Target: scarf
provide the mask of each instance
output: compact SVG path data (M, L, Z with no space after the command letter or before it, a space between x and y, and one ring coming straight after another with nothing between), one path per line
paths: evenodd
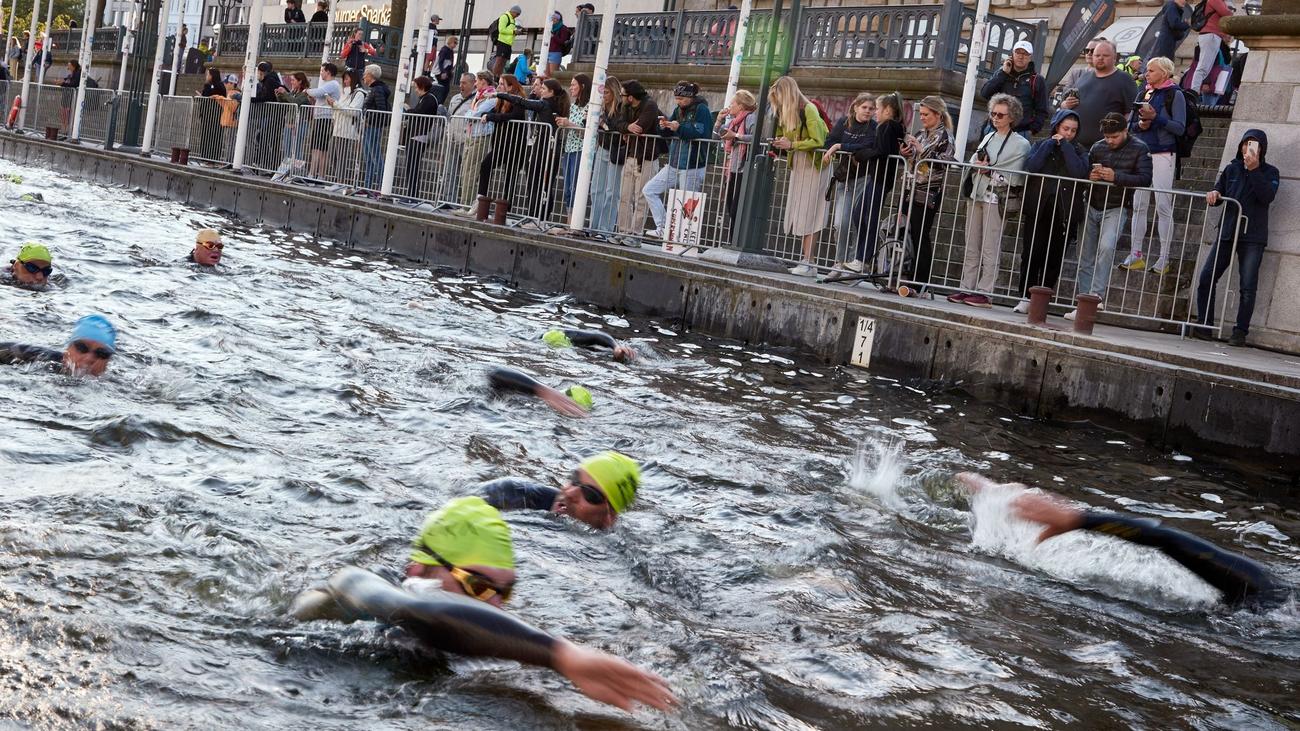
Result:
M744 111L737 116L727 125L727 129L737 135L742 134L745 121L750 113L749 111ZM747 146L747 145L734 139L730 138L724 141L724 150L730 154L734 144L740 144L742 154Z

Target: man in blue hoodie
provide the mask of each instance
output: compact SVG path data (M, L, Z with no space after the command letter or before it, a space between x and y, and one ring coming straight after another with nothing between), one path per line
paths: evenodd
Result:
M667 166L660 170L642 189L656 227L645 234L652 238L663 238L666 212L663 197L671 188L686 191L698 191L702 189L706 170L708 142L712 135L713 119L706 102L699 94L698 84L682 81L677 84L673 92L677 107L668 120L661 116L658 121L660 135L671 138Z
M1239 270L1239 301L1236 323L1228 342L1230 346L1244 347L1253 313L1260 265L1268 242L1269 208L1276 197L1280 182L1279 170L1265 161L1268 143L1266 134L1260 129L1248 129L1242 137L1235 158L1220 172L1214 188L1205 198L1210 206L1218 206L1225 197L1240 202L1240 211L1226 210L1220 236L1201 270L1197 292L1198 321L1204 325L1214 325L1215 285L1231 263L1234 234ZM1213 338L1212 331L1193 330L1195 336Z

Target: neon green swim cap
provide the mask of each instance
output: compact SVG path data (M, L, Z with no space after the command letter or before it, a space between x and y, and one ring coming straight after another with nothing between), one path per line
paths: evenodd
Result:
M501 517L499 512L480 497L471 496L453 499L428 516L417 537L413 540L410 560L426 565L440 566L441 562L430 553L431 551L455 566L480 566L513 570L514 563L510 529Z
M29 241L24 243L17 257L17 262L40 261L53 262L52 257L48 248L40 243Z
M594 404L593 398L589 390L579 385L573 385L564 392L586 411L591 411Z
M564 332L555 328L546 332L542 338L545 343L554 348L568 348L573 346L572 342Z
M11 183L16 184L20 184L24 181L21 175L10 173L5 176L6 180Z
M580 468L588 473L602 489L611 506L616 513L622 513L634 501L640 481L640 473L638 463L625 455L614 451L608 451L586 459L580 464Z

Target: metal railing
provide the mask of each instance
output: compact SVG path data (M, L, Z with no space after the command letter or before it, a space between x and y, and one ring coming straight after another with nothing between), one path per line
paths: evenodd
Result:
M264 24L262 30L260 57L273 58L310 58L319 56L325 40L326 26L320 23ZM337 64L348 40L357 29L362 31L364 40L375 48L375 54L367 57L367 61L391 68L396 68L401 44L401 29L364 22L335 22L328 58ZM247 49L249 27L245 25L229 25L222 28L217 48L217 55L242 57Z
M778 34L778 52L793 48L793 65L805 67L840 67L943 68L960 72L966 65L966 42L973 24L973 11L963 7L959 0L946 0L939 4L923 5L802 8L794 23L784 14ZM732 58L739 11L679 11L675 12L620 14L616 19L610 60L622 63L728 65ZM1041 64L1047 29L1045 21L1032 24L990 14L989 48L980 65L982 73L991 75L1018 40L1027 39L1035 44L1035 61ZM574 48L574 62L594 62L601 24L600 15L583 15L578 22ZM753 11L743 57L760 58L764 54L772 16L770 11ZM791 45L787 31L792 26L797 29Z

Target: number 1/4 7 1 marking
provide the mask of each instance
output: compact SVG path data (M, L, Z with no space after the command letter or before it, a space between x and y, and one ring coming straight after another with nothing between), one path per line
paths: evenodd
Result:
M873 347L876 322L873 318L860 317L857 322L851 359L851 364L868 369Z

